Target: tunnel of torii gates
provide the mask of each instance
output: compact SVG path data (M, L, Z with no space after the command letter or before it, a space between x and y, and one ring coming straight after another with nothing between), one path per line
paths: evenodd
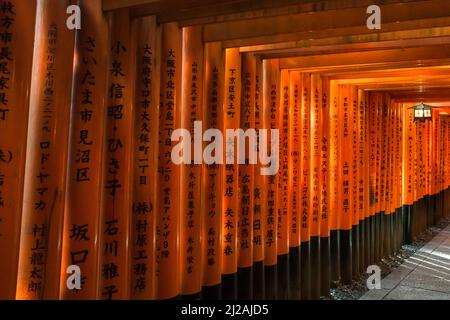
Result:
M332 286L349 283L383 258L394 255L400 248L450 213L450 153L450 4L449 0L417 1L382 1L382 29L369 30L366 25L368 1L238 1L80 0L82 30L66 28L68 0L0 0L0 271L0 299L167 299L181 296L208 299L314 299L329 295ZM176 164L171 161L172 132L179 127L193 131L193 121L202 121L203 129L279 129L279 170L274 175L261 175L262 164ZM431 121L414 121L413 106L422 102L433 106ZM67 285L72 265L81 269L81 289Z

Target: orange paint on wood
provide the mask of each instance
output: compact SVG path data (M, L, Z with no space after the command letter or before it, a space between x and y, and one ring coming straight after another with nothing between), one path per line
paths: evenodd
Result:
M253 257L255 262L259 262L264 260L265 227L265 223L267 218L267 195L266 190L267 176L260 174L261 166L259 160L258 163L255 167L254 172L255 176L254 189L253 196L254 194L254 203L253 240ZM259 130L264 129L263 104L263 75L262 60L256 57L255 70L255 128L259 136ZM258 142L262 139L258 136Z
M180 103L182 98L181 91L181 59L182 55L181 48L181 32L176 23L162 24L160 53L161 59L160 94L159 136L157 192L156 247L156 275L157 279L156 294L157 299L166 299L176 297L180 292L181 288L180 255L180 166L173 163L171 157L172 150L177 143L171 140L172 132L180 127L181 121Z
M103 165L104 130L106 111L106 87L107 53L109 49L107 34L108 30L107 21L103 16L99 2L85 0L80 2L83 24L83 28L77 32L75 50L73 96L71 118L71 131L69 143L67 189L62 247L62 260L60 292L60 299L96 299L98 295L98 282L100 278L98 256L102 252L99 246L99 232L101 212L102 186L101 174ZM69 290L66 283L68 275L66 271L69 265L78 265L81 270L82 290ZM88 136L86 140L79 138L84 134Z
M202 121L202 111L203 63L203 53L202 30L200 26L183 28L182 60L183 62L181 100L181 128L188 130L191 135L191 146L190 150L192 164L181 164L180 231L180 256L181 278L181 295L192 295L201 291L202 283L201 275L202 271L201 260L201 224L202 220L201 213L201 197L202 191L201 184L202 162L203 154L194 152L196 142L193 137L196 133L194 127L196 121Z
M339 140L340 138L339 147L340 151L339 158L339 164L338 168L339 172L338 176L339 200L339 204L338 208L340 225L339 226L340 230L351 230L352 226L352 200L351 185L352 179L351 175L352 151L352 120L351 89L349 85L342 85L339 89L339 121Z
M239 210L239 201L238 197L239 189L239 166L237 163L237 139L224 137L224 149L225 164L223 168L224 189L223 196L223 231L222 240L223 244L222 261L222 274L232 274L237 272L238 262L238 232ZM223 109L224 117L224 129L225 133L229 130L233 131L239 128L240 124L241 86L241 65L239 49L234 48L225 50L225 85Z
M271 129L278 129L279 124L278 121L279 97L280 75L278 60L263 60L263 106L264 128L269 133ZM267 216L265 217L264 246L264 264L270 266L277 264L277 239L278 219L277 215L278 209L277 193L278 189L278 174L266 176L266 188L265 188L267 203ZM267 141L269 147L272 142L269 134Z
M339 205L340 207L339 179L340 169L339 164L341 151L340 148L340 112L339 108L340 104L339 87L335 81L330 81L330 97L329 120L330 131L329 146L329 175L330 179L329 184L329 201L330 223L330 230L339 230Z
M330 101L328 100L330 91L330 81L326 78L322 78L321 109L321 121L322 125L320 147L321 152L320 163L320 176L321 180L320 201L320 237L330 237L329 207L330 197L330 182L329 165L330 161L329 159L330 155L329 151L330 145Z
M0 33L12 36L2 46L10 52L9 56L5 54L1 59L2 68L1 75L4 83L0 92L5 99L0 109L0 150L2 157L0 164L0 256L8 258L0 260L0 300L11 300L15 298L17 281L22 214L22 207L25 167L30 94L36 13L36 3L19 0L11 0L12 7L5 6L0 12L0 21L11 21L10 25L6 22L0 28Z
M156 230L155 217L157 212L156 201L156 192L158 144L159 77L159 58L156 53L158 44L160 40L160 30L157 26L155 17L147 17L132 21L132 46L135 54L133 64L135 75L134 104L134 117L133 170L133 179L131 235L132 242L130 299L155 299L155 242Z
M301 129L300 131L302 89L300 72L290 71L289 100L289 133L290 137L289 150L289 173L290 171L289 180L289 204L291 212L289 226L289 247L299 247L301 241L300 236L301 222L301 208L300 203L301 197L300 186L301 176L300 178L301 166Z
M257 155L249 148L254 148L257 138L252 141L249 138L245 138L245 164L239 165L239 179L240 205L239 212L238 233L239 249L238 266L242 268L251 267L253 264L253 235L254 213L254 194L255 172L255 165L251 163L250 156L255 156L256 161ZM240 128L245 132L249 130L252 131L255 129L255 102L256 68L256 58L251 54L242 54L242 88L240 118ZM256 137L256 134L252 136Z
M301 241L304 242L309 241L312 234L311 225L312 220L310 203L311 199L311 183L310 185L311 178L310 174L311 158L311 98L311 74L307 73L302 73L302 93L301 116L301 181L300 185L301 195Z
M278 255L284 255L289 253L289 228L290 218L292 215L291 205L289 202L289 178L290 174L289 169L289 86L290 82L288 70L285 69L281 70L280 79L280 86L279 90L280 94L280 99L278 112L279 114L279 130L280 148L279 159L280 164L278 174L279 179L278 188L278 228L277 232L278 244L277 249Z
M100 261L101 279L99 298L106 300L121 300L130 298L130 264L131 252L130 248L131 204L131 191L132 181L130 173L132 166L133 107L132 103L134 89L132 85L134 74L131 67L132 55L131 36L128 10L123 10L109 14L110 42L109 46L107 107L105 131L104 135L105 141L103 181L103 200L100 243L101 251Z
M321 208L322 179L321 166L321 161L322 126L322 82L319 74L311 74L310 101L310 137L309 154L310 158L309 177L310 183L309 214L309 220L310 236L314 237L318 237L320 234Z
M222 183L222 165L215 163L210 165L204 164L202 174L202 189L205 196L201 196L202 206L202 244L203 248L202 255L202 260L203 286L210 286L217 285L221 283L222 255L222 195L224 191ZM223 113L221 107L221 101L223 101L224 79L224 51L220 43L207 43L205 46L204 82L203 109L203 123L206 128L215 128L222 131L223 127Z
M69 130L69 112L71 103L74 42L74 32L67 29L65 16L60 14L68 7L70 1L52 0L38 1L37 10L35 47L34 51L33 76L30 97L29 120L22 222L18 278L16 299L58 299L60 290L61 244L65 203L65 189L68 150L67 145Z

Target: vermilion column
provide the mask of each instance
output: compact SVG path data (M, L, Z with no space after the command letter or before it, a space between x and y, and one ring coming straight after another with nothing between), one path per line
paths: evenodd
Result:
M103 166L104 126L106 111L106 85L107 55L109 48L107 35L108 31L107 23L102 14L101 2L85 0L80 2L83 27L77 32L75 50L73 96L71 115L71 130L69 144L67 188L62 246L62 260L60 292L60 299L97 299L98 283L100 278L98 257L103 252L99 246L99 230L101 214L102 184L101 174ZM68 278L72 273L67 274L67 268L72 265L77 265L81 270L81 290L69 288L66 283Z
M105 300L126 299L130 297L130 288L129 284L131 249L130 237L131 211L131 189L132 143L133 113L132 96L134 91L132 86L133 72L131 66L132 51L129 14L127 10L121 10L109 14L110 45L108 49L109 57L107 69L108 74L106 123L104 133L105 145L103 165L103 186L101 232L100 271L101 277L99 297Z
M220 298L220 288L222 269L222 195L224 191L222 180L222 165L217 163L204 164L202 174L202 215L203 219L202 224L202 244L203 248L202 255L202 266L204 293L207 298ZM205 128L218 129L223 133L223 114L221 106L221 101L223 101L224 79L224 52L221 43L207 43L205 46L205 58L203 107L203 124ZM204 143L213 146L215 150L210 152L217 155L218 149L222 147L221 142L216 141L210 136L208 141Z
M369 182L369 208L368 208L370 216L370 241L372 245L370 249L370 263L377 261L375 254L377 245L376 230L376 225L377 218L376 214L377 188L377 160L377 112L376 97L371 92L368 97L368 134L369 162L368 160L369 174L368 178Z
M42 0L37 3L37 15L33 70L33 77L30 95L30 115L29 119L22 226L21 231L20 254L16 299L57 299L59 295L61 256L60 241L62 236L63 218L65 205L67 145L69 129L69 113L71 102L74 37L74 32L69 30L66 25L65 13L70 1Z
M161 299L173 298L178 295L181 289L180 248L180 166L173 162L171 156L174 147L177 142L171 140L174 130L179 129L181 122L180 116L181 88L181 59L182 55L181 48L181 32L176 23L162 24L161 46L159 52L161 56L160 77L160 89L159 142L158 153L157 204L158 211L156 221L156 275L157 279L156 298Z
M339 165L341 149L340 148L340 98L339 87L336 81L330 81L330 86L329 129L329 198L329 214L330 236L330 255L331 261L330 265L331 271L330 279L333 284L340 282L340 243L339 208L340 204L339 179L340 170Z
M301 228L301 217L300 204L301 194L300 186L301 154L301 129L300 131L302 89L301 84L301 72L290 71L289 98L289 134L290 138L289 143L289 206L291 211L289 225L289 245L290 249L289 264L290 288L289 293L291 299L301 299L301 262L300 258Z
M365 204L364 200L365 186L365 181L369 178L365 176L365 167L366 165L364 156L365 156L366 141L365 140L365 129L366 131L365 122L366 119L365 114L365 96L363 90L358 89L357 94L357 106L358 120L357 124L358 130L358 135L357 139L358 143L357 158L357 177L356 181L357 185L357 189L356 208L358 213L359 227L359 243L360 247L359 264L359 270L363 271L365 269L366 245L365 237L367 233L366 227Z
M351 95L351 89L349 85L342 85L340 88L339 102L340 112L340 149L339 164L338 168L339 172L338 178L339 194L339 209L341 256L341 274L343 283L350 283L352 278L352 231L352 195L351 182L352 184L351 170L353 150L352 149L352 129L353 117Z
M301 216L301 280L302 286L301 291L302 299L309 299L311 296L311 274L310 251L311 227L310 196L311 192L310 185L311 178L310 173L310 168L311 162L310 158L311 140L311 119L310 115L311 105L311 74L307 73L302 73L302 92L301 115L301 180L300 184L301 196L300 200Z
M358 123L358 92L357 87L352 85L350 88L350 95L351 125L350 133L351 135L351 143L352 155L350 167L351 175L351 184L350 188L351 196L351 206L352 234L352 264L353 262L352 271L355 278L359 273L360 245L360 233L358 203L358 184L357 180L358 176L358 155L359 143L358 130L359 132Z
M265 283L266 299L274 299L277 297L276 292L276 275L277 253L278 205L277 197L278 185L278 174L266 176L266 185L265 189L267 204L267 216L265 217L264 242ZM270 129L278 129L278 120L280 76L279 65L279 61L275 59L273 60L263 60L263 116L264 120L263 125L268 136L266 141L268 146L267 150L268 154L272 143L270 133Z
M330 292L330 224L329 215L330 187L330 175L329 171L330 159L330 102L330 83L329 79L325 77L321 77L322 81L322 93L320 98L321 108L321 118L322 128L320 138L320 177L321 181L320 200L320 234L321 286L321 296L329 296Z
M181 115L181 127L189 131L191 135L191 150L182 150L186 152L191 152L191 157L192 164L185 164L181 165L180 230L180 245L181 279L182 283L181 294L186 295L200 294L202 283L201 274L202 270L201 239L202 222L201 209L201 196L202 190L201 186L202 160L202 132L196 132L195 121L202 121L203 53L202 27L197 26L183 28L182 66Z
M133 67L135 82L133 101L134 111L133 134L133 159L132 196L131 201L132 209L131 232L132 245L130 289L130 299L155 299L155 226L155 219L158 209L156 205L158 140L159 95L160 85L159 81L160 61L157 52L157 44L160 40L160 30L157 26L155 17L138 18L132 22L132 42L134 62Z
M251 268L253 265L253 252L254 248L253 241L254 207L254 191L255 175L260 173L255 171L255 166L254 164L257 159L256 147L257 139L255 128L255 92L256 70L256 58L251 54L242 54L242 87L240 117L240 128L245 132L249 133L249 137L244 136L245 139L241 145L245 147L245 163L239 166L239 192L240 202L238 228L238 241L239 251L238 262L239 272L238 270L239 299L249 299L253 298L253 271Z
M238 232L239 210L239 170L237 149L238 139L231 135L227 136L227 132L231 133L240 127L241 89L241 65L239 49L234 47L233 49L226 49L225 56L225 86L223 107L222 111L224 115L224 133L225 133L223 145L225 164L223 168L223 181L224 182L222 216L223 228L222 241L223 245L222 258L223 288L224 298L233 299L237 297L237 279L236 275L238 264Z
M0 20L4 22L0 28L1 34L6 35L1 46L6 52L0 60L1 69L0 74L2 81L0 92L1 101L0 106L0 246L0 255L7 258L0 261L0 300L15 299L16 292L22 212L22 205L24 181L29 102L32 70L33 50L36 14L36 2L26 2L18 0L12 1L3 1L0 11Z
M288 234L290 218L292 214L291 204L289 202L289 176L290 174L289 167L289 86L290 82L288 70L285 69L280 72L280 89L279 87L280 99L278 112L279 114L279 137L280 141L279 156L280 164L279 168L278 199L278 228L277 233L278 243L277 247L278 259L277 274L278 272L278 299L288 299L289 295L289 266L288 262L289 244L289 234Z
M309 158L310 162L309 167L309 223L310 237L311 285L311 298L316 300L320 298L320 236L320 226L322 210L321 204L322 186L321 158L322 154L321 150L322 146L322 132L323 128L322 121L322 82L319 74L311 74L310 103L310 119Z
M267 200L266 185L267 177L261 174L261 170L262 166L259 160L254 170L255 177L253 194L254 198L254 208L253 212L254 216L253 227L253 247L254 269L254 290L253 295L255 299L262 299L265 297L264 274L264 255L265 233L265 227L267 215ZM256 58L255 69L256 69L255 80L255 127L258 137L258 151L260 151L259 144L261 140L260 131L264 128L263 105L263 72L262 61L260 58Z

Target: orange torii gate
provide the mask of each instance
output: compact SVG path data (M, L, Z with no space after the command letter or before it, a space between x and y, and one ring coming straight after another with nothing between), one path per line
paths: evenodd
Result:
M70 1L42 0L27 8L17 0L12 2L11 13L4 7L1 18L15 16L10 28L29 31L20 43L14 33L0 59L5 83L0 86L0 127L5 134L0 138L0 251L12 259L0 262L0 297L16 299L170 299L178 297L213 299L315 299L330 295L330 288L353 282L370 265L395 254L404 245L449 214L450 198L449 151L450 127L446 104L432 109L432 121L415 121L413 106L421 100L405 89L414 88L413 73L422 71L429 87L450 85L446 77L450 46L430 41L429 48L422 48L414 41L406 50L395 41L415 36L400 28L401 22L412 22L390 1L382 7L394 10L382 35L393 42L371 51L365 42L345 43L346 28L357 28L355 19L324 19L324 25L316 28L310 42L303 38L315 24L302 3L291 17L277 7L271 17L249 6L246 19L231 11L204 16L188 9L183 20L174 13L153 12L144 2L131 8L107 1L80 0L84 28L75 31L66 29L64 12ZM414 3L415 9L426 8L428 15L421 28L437 28L432 19L448 12L448 2L438 0L442 10L429 3ZM317 14L344 18L361 11L344 3ZM68 287L68 268L76 266L81 273L81 288ZM190 149L175 149L177 129L185 129L192 139L182 141ZM190 163L174 163L173 150L179 150L178 156L192 155ZM287 22L304 17L304 23L286 31ZM195 138L198 121L203 125L200 142ZM202 161L207 154L216 159L212 164ZM274 30L265 30L268 22L278 23ZM37 20L35 30L24 22ZM222 131L222 140L216 135L207 129ZM360 41L371 39L361 31ZM420 68L414 64L418 59L425 62ZM333 46L343 45L338 53ZM32 39L36 32L34 53ZM237 162L243 151L243 162Z

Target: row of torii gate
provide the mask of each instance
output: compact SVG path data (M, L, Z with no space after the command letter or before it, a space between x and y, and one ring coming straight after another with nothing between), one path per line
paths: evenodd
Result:
M391 45L377 52L364 50L371 35L359 35L362 44L354 44L359 51L353 52L338 40L347 28L358 34L360 21L365 28L365 15L352 17L365 8L330 4L295 3L296 13L283 7L272 9L280 14L261 18L258 10L244 14L230 13L209 17L193 18L197 23L176 20L169 9L162 17L147 14L152 7L136 0L130 10L126 1L104 1L102 10L102 1L78 1L82 14L82 30L67 30L65 13L70 1L52 0L28 1L1 1L1 32L10 34L1 47L0 164L0 254L0 298L9 299L168 299L180 296L213 299L314 299L329 295L331 286L348 283L382 258L395 254L404 244L449 214L449 152L450 126L445 103L433 109L432 121L415 122L412 108L418 93L382 90L392 68L396 78L392 84L398 85L424 71L425 87L434 81L444 88L448 83L444 76L450 47L440 37L424 40L429 47L413 46L407 50ZM173 132L180 127L193 131L194 121L202 121L203 128L232 129L279 129L279 169L275 175L260 175L261 164L176 165L171 159ZM439 28L443 37L448 29L421 21L422 31L394 31L413 23L393 1L388 1L385 30L377 32L387 38L424 37L431 28ZM450 11L447 1L417 1L409 3L431 22ZM81 273L81 288L71 287L69 266L78 266ZM304 55L306 43L318 45L322 36L324 55ZM357 80L365 73L374 73L375 82ZM299 57L283 56L295 45ZM358 73L335 77L339 71ZM307 8L317 10L316 14L303 13ZM427 98L438 99L434 90ZM297 15L304 18L297 27Z

